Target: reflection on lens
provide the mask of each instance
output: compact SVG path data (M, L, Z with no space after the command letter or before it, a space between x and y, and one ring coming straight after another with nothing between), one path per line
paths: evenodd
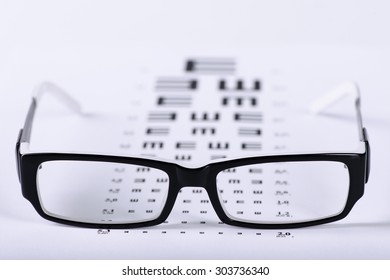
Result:
M169 182L168 176L164 171L154 168L136 165L106 162L80 161L49 161L41 164L37 172L37 183L40 202L46 214L68 220L82 222L107 224L114 223L133 223L149 221L157 218L161 213L167 199Z
M345 163L329 161L311 161L309 162L292 162L256 164L227 169L217 174L217 187L220 201L226 214L232 219L245 222L265 224L307 222L337 215L344 209L347 200L349 189L349 172Z

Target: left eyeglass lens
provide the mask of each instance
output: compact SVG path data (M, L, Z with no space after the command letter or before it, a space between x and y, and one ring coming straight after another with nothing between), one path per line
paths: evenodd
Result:
M40 165L37 171L37 185L40 202L45 214L67 220L80 222L104 224L136 223L154 220L161 214L167 199L169 186L169 177L164 171L154 168L138 165L107 162L89 161L46 161Z

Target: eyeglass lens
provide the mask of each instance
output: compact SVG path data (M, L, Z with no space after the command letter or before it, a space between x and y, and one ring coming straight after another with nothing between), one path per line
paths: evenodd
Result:
M161 213L165 205L168 193L169 177L163 170L137 165L91 161L49 161L40 164L37 174L37 180L38 192L41 205L46 214L68 220L93 223L131 223L144 222L156 219Z
M225 212L231 219L245 222L270 224L275 223L281 224L312 221L337 215L344 209L347 200L349 189L349 172L347 166L340 162L324 161L299 161L295 162L267 163L242 166L222 171L217 176L217 183L218 193Z

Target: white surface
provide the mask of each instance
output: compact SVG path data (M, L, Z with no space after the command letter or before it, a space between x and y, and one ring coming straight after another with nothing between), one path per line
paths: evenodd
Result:
M135 4L124 1L67 1L62 3L47 1L1 1L0 6L0 90L2 98L0 105L1 154L0 199L0 217L2 232L0 257L6 259L23 258L118 259L167 258L215 258L288 259L293 258L374 259L390 257L390 244L387 239L390 229L390 215L388 179L388 139L390 135L389 91L388 76L390 72L389 37L387 33L389 4L385 1L296 1L212 1L195 1L188 3L177 1L145 1ZM109 107L123 111L127 106L120 97L129 92L137 92L138 84L149 84L139 78L157 73L178 73L184 56L240 56L240 65L254 65L265 72L283 68L278 84L301 101L309 103L324 91L347 79L356 81L361 86L363 119L369 134L372 147L372 172L365 194L347 218L337 223L306 229L282 231L262 230L245 230L215 223L205 228L200 226L198 216L184 226L180 224L133 231L111 231L108 235L100 234L95 230L60 226L43 220L22 196L17 179L14 156L14 146L18 131L22 126L34 86L45 79L58 83L78 98L82 104L95 111ZM172 58L171 64L157 65L150 74L147 69L134 69L134 65L152 64L162 58ZM163 229L169 231L169 235L162 236ZM291 234L279 238L280 232Z

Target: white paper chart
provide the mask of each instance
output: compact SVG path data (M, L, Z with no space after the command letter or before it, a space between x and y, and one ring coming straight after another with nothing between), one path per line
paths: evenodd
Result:
M202 166L213 161L256 155L321 152L355 152L358 144L358 134L353 99L346 98L325 114L314 115L307 110L311 101L301 94L285 69L253 63L246 56L206 56L187 54L152 60L146 60L132 66L129 91L108 95L106 103L97 102L92 93L81 101L86 113L82 116L73 114L56 100L48 96L43 99L38 109L32 136L31 151L71 151L121 155L154 157L174 161L184 166L193 167ZM218 219L202 186L187 186L181 190L171 214L163 224L153 227L117 230L109 229L83 229L55 224L40 218L30 206L24 206L30 217L28 235L31 240L39 240L40 236L50 236L49 245L36 252L29 244L24 252L16 243L2 257L20 258L114 258L118 259L167 258L375 258L388 256L387 252L379 250L381 244L372 242L372 236L378 228L359 225L368 217L356 215L336 223L304 229L274 230L249 229L225 225ZM286 167L273 170L273 192L265 197L261 179L255 173L259 171L254 168L248 171L232 170L226 180L226 185L232 186L232 195L226 198L226 208L232 207L237 215L244 215L239 208L248 198L240 184L246 180L252 185L251 193L259 195L259 199L251 197L251 203L260 204L271 200L274 206L272 214L286 220L293 216L294 195L289 187L293 175ZM130 180L130 191L136 195L130 198L130 203L152 203L157 197L136 197L149 177L148 170L137 170L136 177L124 178L122 168L114 167L106 179L110 181L104 203L97 209L108 219L113 215L120 190ZM358 250L346 251L339 246L355 247L351 234L357 234L362 242L370 240L371 247L362 252ZM333 84L312 96L320 96L338 85ZM367 213L365 209L357 207L352 212ZM24 229L23 223L18 223L15 228ZM389 228L381 227L381 233L388 232ZM159 188L152 188L156 193Z

